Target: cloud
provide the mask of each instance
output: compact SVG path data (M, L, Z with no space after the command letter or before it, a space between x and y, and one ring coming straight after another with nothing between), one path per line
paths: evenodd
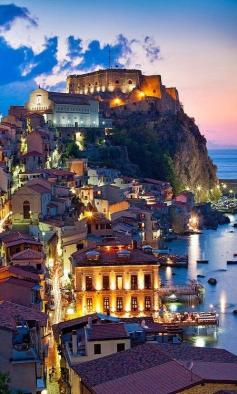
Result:
M46 40L44 49L40 53L35 55L33 51L30 47L24 46L15 49L9 46L2 36L0 36L0 58L5 60L0 62L0 85L3 85L17 81L29 80L37 76L42 73L49 73L57 63L56 57L57 49L57 37L53 37Z
M5 5L0 5L0 28L5 31L10 30L11 27L13 23L16 19L23 19L33 26L37 26L37 20L32 17L31 16L29 10L25 7L21 7L17 6L14 4L7 4Z
M19 104L20 97L25 100L31 89L40 84L44 88L57 91L64 91L66 86L66 79L69 74L74 74L93 71L102 68L113 67L138 67L142 59L145 72L160 59L160 50L152 37L148 36L140 40L129 39L120 33L113 41L102 43L97 39L88 41L74 35L45 37L43 28L39 28L36 20L31 15L27 8L10 4L8 5L0 5L0 59L4 59L0 63L0 85L3 98L0 102L0 112L5 111L8 104ZM17 88L21 89L16 94Z

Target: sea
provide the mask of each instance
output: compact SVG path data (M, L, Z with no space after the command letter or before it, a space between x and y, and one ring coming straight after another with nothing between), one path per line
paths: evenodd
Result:
M233 223L237 223L237 215L229 215L230 223L225 225L219 226L217 230L203 230L201 234L195 234L167 243L172 253L183 255L188 254L189 258L189 268L175 268L168 267L160 269L161 281L165 284L183 284L197 278L197 274L205 276L198 279L205 289L203 301L200 305L185 305L175 302L169 303L169 309L174 312L187 310L208 311L215 311L219 316L219 326L216 328L197 328L190 331L185 339L187 341L195 346L205 347L204 346L224 348L232 352L237 355L237 315L232 313L237 307L237 265L227 265L227 260L233 260L233 254L237 252L237 229L233 227ZM222 179L237 179L237 149L219 149L209 151L210 156L218 167L218 176ZM217 278L217 283L215 286L208 284L208 279L211 277ZM201 259L209 260L208 264L198 264L196 261Z
M237 179L237 149L210 149L208 152L215 165L216 165L218 169L217 171L217 175L219 179L227 179L225 180L232 179Z

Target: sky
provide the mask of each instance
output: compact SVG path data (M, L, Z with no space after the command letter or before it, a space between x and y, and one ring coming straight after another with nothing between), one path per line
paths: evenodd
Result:
M64 91L67 74L76 74L108 67L108 48L111 47L111 65L130 68L140 68L144 74L161 74L163 83L167 86L176 86L186 113L195 119L201 131L210 142L219 145L237 145L237 0L121 0L117 2L109 0L17 0L12 3L0 0L0 113L6 114L9 105L21 105L26 102L30 91L39 85L50 90Z

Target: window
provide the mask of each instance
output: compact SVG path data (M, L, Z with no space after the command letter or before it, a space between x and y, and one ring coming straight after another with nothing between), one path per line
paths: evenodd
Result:
M117 312L121 312L123 309L123 298L121 297L117 297L116 302L116 308Z
M131 310L133 311L137 311L138 307L137 301L137 297L131 297Z
M116 286L117 290L121 290L123 287L123 280L122 275L117 275L116 278Z
M138 284L137 275L131 275L131 289L133 290L137 290L138 286Z
M86 290L89 291L93 290L93 288L92 277L90 276L86 276Z
M87 312L91 312L93 308L92 298L87 298L86 301Z
M120 352L125 350L125 343L118 343L117 346L117 352Z
M118 84L119 84L119 80L116 80L115 83Z
M109 290L109 276L103 276L103 289L105 290Z
M145 289L151 289L151 275L149 274L145 274L144 280L145 284Z
M145 311L150 311L151 309L151 297L149 296L145 296Z
M133 83L132 80L128 80L128 84L132 84Z
M39 105L40 105L42 100L42 96L41 95L37 95L36 98L36 104Z
M101 354L101 344L94 344L94 354Z
M23 204L23 218L26 219L30 219L30 205L29 201L24 201Z
M103 302L104 312L108 312L110 309L109 301L109 297L104 297Z

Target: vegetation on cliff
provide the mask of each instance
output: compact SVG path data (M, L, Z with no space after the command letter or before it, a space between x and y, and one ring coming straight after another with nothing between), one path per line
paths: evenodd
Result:
M171 182L175 190L179 191L186 188L192 190L196 193L197 199L202 200L208 199L211 191L215 189L217 184L216 169L208 155L205 138L201 134L193 119L187 116L182 110L175 114L168 113L162 114L152 109L147 112L135 112L124 115L113 113L114 129L105 137L101 129L86 131L84 137L85 151L81 152L74 143L69 143L66 149L66 156L81 157L88 157L89 163L93 165L108 166L119 169L123 174L133 176L148 177Z

